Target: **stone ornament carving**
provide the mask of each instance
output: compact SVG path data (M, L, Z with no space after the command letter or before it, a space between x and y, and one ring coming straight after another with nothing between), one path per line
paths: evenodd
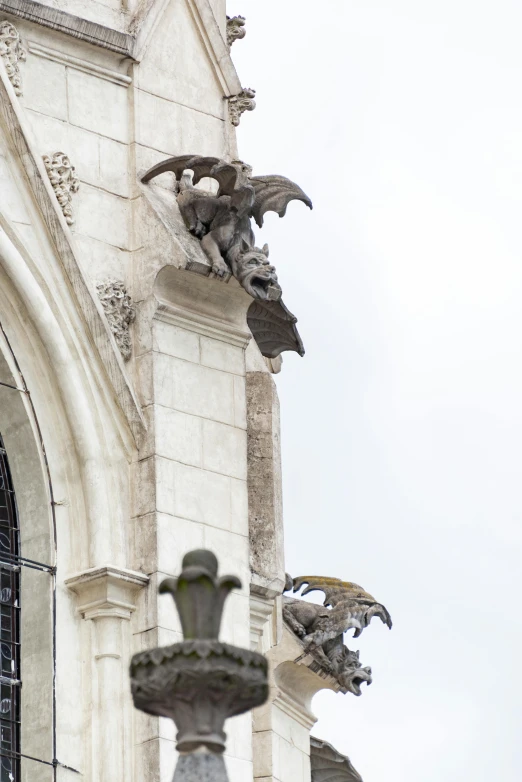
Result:
M132 347L129 326L135 320L136 310L131 298L128 294L124 282L116 280L108 280L97 285L97 292L113 335L125 361L131 359Z
M353 766L349 758L341 754L329 743L316 738L312 736L310 739L311 782L363 782L362 778Z
M55 192L56 196L68 225L72 225L74 222L72 207L72 194L79 191L80 181L76 175L74 166L72 165L68 156L62 152L56 152L52 156L46 155L42 157L52 186Z
M273 359L284 350L295 350L303 356L304 348L295 327L296 320L281 301L282 292L274 266L269 262L268 244L257 248L251 224L252 219L262 228L265 212L272 211L283 217L291 200L300 200L312 209L312 202L300 187L287 178L278 175L252 176L252 168L241 161L228 162L214 157L184 155L167 159L148 170L141 180L145 183L168 171L174 172L179 186L177 202L187 229L200 240L202 248L210 262L213 275L225 279L232 273L244 288L260 306L251 313L251 321L257 332L253 335L266 343L262 354ZM218 195L195 188L203 177L215 178L219 185Z
M235 41L245 38L246 33L245 25L246 19L242 16L237 16L231 17L227 16L226 26L227 42L229 49Z
M16 96L22 96L22 83L18 62L26 60L27 52L21 43L20 36L16 28L8 21L4 21L0 23L0 56L3 60L5 65L7 74L13 86Z
M242 585L235 576L217 576L218 564L213 552L196 549L183 558L183 570L178 579L166 578L160 586L159 593L171 593L180 616L184 637L183 642L133 655L131 663L131 688L135 706L146 713L173 719L178 729L176 749L181 753L173 781L208 780L214 782L226 782L226 774L222 756L225 746L226 735L223 730L224 721L229 717L240 714L264 703L268 695L267 662L263 655L217 641L225 599L231 590Z
M283 351L288 350L296 352L303 357L305 353L304 346L296 326L297 319L288 309L282 301L254 300L247 311L247 323L263 356L271 360L276 359Z
M246 111L253 111L256 106L255 99L256 91L250 88L244 88L236 95L230 97L228 102L229 106L229 115L232 125L236 127L240 124L241 115Z
M286 596L283 597L283 617L287 625L302 641L306 652L310 653L325 671L333 675L338 681L343 692L350 692L358 697L361 693L361 684L372 684L372 668L362 666L359 660L359 652L352 652L343 642L343 634L351 629L355 630L353 638L357 638L370 623L372 618L376 616L391 629L392 621L389 613L386 608L356 584L333 578L316 576L304 576L293 579L288 575L284 592L291 590L296 593L306 584L301 596L317 590L323 591L326 597L322 606Z
M213 273L219 277L225 277L231 272L253 298L261 300L278 300L281 296L281 290L274 268L268 260L268 244L261 249L255 246L255 236L251 226L251 218L262 228L265 212L272 211L283 217L291 200L300 200L312 209L312 202L300 187L290 180L280 175L252 176L252 168L241 161L228 162L214 157L184 155L167 159L148 170L142 178L142 182L146 183L161 174L171 170L180 184L177 202L182 216L189 231L201 241L201 245L211 264ZM195 188L200 180L206 176L218 181L219 189L217 195Z

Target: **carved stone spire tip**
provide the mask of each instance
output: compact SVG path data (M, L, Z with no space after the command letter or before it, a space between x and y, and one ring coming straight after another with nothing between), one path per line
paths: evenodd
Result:
M218 576L218 563L214 554L207 550L196 550L184 555L180 577L164 579L159 589L160 593L171 593L180 616L185 640L181 643L136 654L131 660L131 688L135 706L146 713L173 719L178 727L177 748L182 753L194 753L180 756L174 782L211 779L215 782L226 782L226 773L220 754L224 751L226 736L223 729L225 720L262 704L268 696L267 661L263 655L219 642L217 638L225 599L233 588L240 588L241 582L234 576Z

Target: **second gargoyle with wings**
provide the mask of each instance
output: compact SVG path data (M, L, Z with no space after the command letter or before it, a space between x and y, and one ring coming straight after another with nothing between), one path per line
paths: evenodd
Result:
M145 183L165 172L173 171L179 186L177 200L181 214L189 231L201 241L201 245L210 262L214 275L224 277L231 273L251 296L256 299L278 301L282 294L275 270L268 260L268 245L261 249L255 246L255 237L251 225L252 217L261 228L266 211L274 211L282 218L290 201L299 199L312 209L312 202L300 187L287 178L276 175L253 177L251 167L240 161L227 162L218 158L189 155L184 155L170 158L152 167L141 179ZM217 195L194 187L206 176L215 179L219 185Z

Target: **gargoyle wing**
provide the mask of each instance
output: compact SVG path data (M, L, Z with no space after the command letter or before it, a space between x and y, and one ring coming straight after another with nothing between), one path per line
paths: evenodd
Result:
M258 226L262 228L264 214L268 211L275 211L281 218L285 215L288 204L293 200L300 200L312 210L312 202L300 187L286 177L275 175L249 177L249 184L253 186L255 191L255 200L252 210L252 215Z
M184 171L188 169L193 171L193 185L197 184L202 178L208 177L216 179L219 184L219 195L233 195L238 175L237 168L223 160L213 157L206 157L194 155L184 155L169 158L151 167L143 176L141 181L145 183L157 176L171 170L175 174L177 181L180 181Z
M310 757L312 777L313 782L362 782L362 778L353 766L349 758L340 754L332 745L314 737L310 737Z
M328 617L322 620L319 627L314 631L314 642L320 644L350 629L355 628L354 638L359 636L375 615L391 629L392 625L391 617L387 609L361 587L353 582L344 582L340 579L317 576L301 576L293 580L293 592L297 592L304 584L308 586L303 590L302 596L317 590L323 591L325 595L324 606L331 606Z

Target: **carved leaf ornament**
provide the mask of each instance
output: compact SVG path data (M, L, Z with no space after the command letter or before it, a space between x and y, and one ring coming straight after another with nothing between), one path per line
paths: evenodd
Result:
M22 45L18 31L11 22L7 21L0 22L0 56L5 64L7 75L13 86L16 96L22 96L22 82L18 62L26 60L27 53L25 49Z

